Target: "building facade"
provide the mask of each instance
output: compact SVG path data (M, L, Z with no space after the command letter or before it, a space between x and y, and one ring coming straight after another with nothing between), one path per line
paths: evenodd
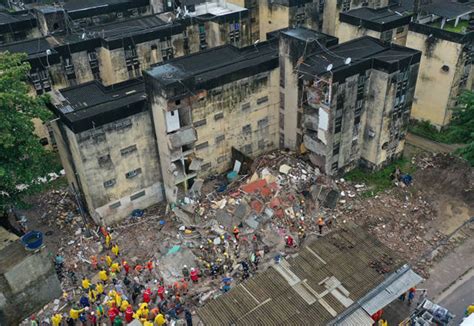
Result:
M420 52L365 37L338 45L336 38L307 29L297 28L274 33L268 41L242 48L227 45L210 49L164 62L146 71L143 78L104 87L97 81L65 89L58 94L54 111L59 118L54 123L54 132L69 181L81 195L87 208L97 223L112 223L130 214L133 209L146 207L163 200L173 203L198 192L205 177L230 171L234 166L237 156L251 160L268 151L283 148L307 152L315 165L328 174L337 174L361 164L374 170L398 157L401 153L416 81Z
M401 156L415 90L421 52L383 42L367 36L338 45L320 47L325 43L331 43L326 34L291 31L281 33L280 56L284 62L285 78L281 86L281 98L285 100L285 105L281 106L280 114L283 121L280 140L285 147L308 150L313 163L327 174L339 174L361 164L371 169L376 169ZM309 42L316 43L313 47L306 46ZM295 46L303 51L294 51Z

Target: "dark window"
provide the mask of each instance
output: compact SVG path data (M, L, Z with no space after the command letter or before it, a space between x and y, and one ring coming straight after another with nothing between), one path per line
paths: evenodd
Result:
M340 150L340 143L336 143L338 144L334 144L333 149L333 156L336 155L338 155Z
M130 146L129 146L125 148L120 151L122 156L125 156L130 154L136 151L137 150L137 146L136 145L132 145Z
M282 92L280 92L279 95L279 101L280 99L279 108L282 110L286 109L285 108L285 94Z
M194 126L195 128L206 125L207 122L206 119L204 119L194 122Z
M132 122L131 119L127 119L120 121L116 123L115 124L115 128L116 130L120 130L128 128L132 126Z
M263 128L268 126L268 119L267 117L263 119L262 119L257 122L259 128Z
M285 86L285 63L284 58L281 58L280 61L280 87L284 88Z
M264 139L260 139L258 142L258 148L260 149L264 149L265 147L265 141Z
M130 199L132 201L138 198L145 196L145 190L142 191L131 196Z
M285 118L284 114L281 111L279 114L279 124L280 130L284 130L284 126Z
M342 128L342 117L339 117L335 119L335 128L334 132L337 133L341 132Z
M200 150L208 147L208 142L206 142L208 141L204 142L195 146L196 151L197 150Z
M116 183L116 180L115 179L111 179L104 182L104 187L107 188L113 187Z
M403 26L398 28L397 27L396 33L399 34L403 33L405 29Z
M216 137L215 140L216 143L219 143L225 140L225 135L220 135Z
M244 105L243 103L241 107L242 111L246 111L250 109L250 103L245 103Z
M251 125L249 124L247 125L246 125L242 128L242 132L245 134L247 134L251 133Z
M342 5L341 10L342 12L346 12L350 10L351 2L351 0L342 0Z
M109 204L109 208L113 209L117 208L121 206L121 202L119 201L114 203L110 205Z
M284 146L285 142L285 137L283 133L280 133L279 142L279 146L280 148L284 148L285 144Z
M338 169L338 162L334 162L331 166L331 168L333 171Z
M360 116L356 116L354 119L354 123L355 125L359 124L361 120Z
M127 179L133 178L134 177L138 175L142 172L141 168L140 168L133 170L126 173L125 175Z
M224 116L223 112L221 112L216 114L215 113L214 118L216 121L222 119Z
M106 155L105 155L98 157L98 162L99 166L103 166L109 164L107 163L111 163L111 158L109 154L108 154Z
M264 103L268 101L268 96L263 96L265 97L262 97L258 99L257 100L257 105L263 104Z

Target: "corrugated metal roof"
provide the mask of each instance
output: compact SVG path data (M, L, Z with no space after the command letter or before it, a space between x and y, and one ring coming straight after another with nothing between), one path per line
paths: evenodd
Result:
M365 311L371 315L372 315L396 299L410 288L414 287L424 279L414 272L409 266L406 265L392 274L365 297L369 298L362 298L363 303L361 304Z
M370 326L374 324L374 322L370 315L369 315L361 308L359 308L346 318L340 322L339 322L334 325L343 326L355 326L353 325L362 326Z
M389 273L398 269L403 265L391 250L360 228L347 227L333 232L301 249L299 253L285 260L282 265L275 266L237 286L227 293L209 301L205 306L199 309L197 313L205 325L255 325L295 324L310 325L320 325L331 322L334 318L355 305L349 306L351 302L358 301L384 280ZM384 266L388 272L383 274L375 266L374 262L388 262L388 266ZM358 312L355 316L348 317L366 321L363 315Z

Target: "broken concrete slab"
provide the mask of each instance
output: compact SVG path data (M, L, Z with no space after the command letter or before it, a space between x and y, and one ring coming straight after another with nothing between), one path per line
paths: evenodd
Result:
M185 225L190 225L194 224L192 221L191 217L184 211L177 207L174 207L172 211L173 211L180 221Z
M195 142L197 139L197 134L193 127L189 127L180 130L174 133L169 135L169 140L171 147L172 148L176 148Z
M203 159L198 158L194 158L189 166L189 169L193 171L197 171L200 170L203 162Z
M258 228L259 224L259 222L257 220L257 216L253 215L251 216L245 220L245 222L250 228L254 229L254 230Z
M284 174L287 175L288 175L288 174L292 168L288 165L284 164L280 166L279 171L279 172Z
M189 266L189 265L196 260L196 257L189 248L180 246L178 250L176 250L176 246L169 248L168 253L159 259L159 270L161 275L166 283L172 284L182 278L182 269L185 265Z

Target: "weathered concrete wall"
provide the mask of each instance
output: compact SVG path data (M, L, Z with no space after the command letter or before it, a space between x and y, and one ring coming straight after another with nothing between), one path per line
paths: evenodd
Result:
M294 73L296 67L289 55L291 45L284 39L280 39L280 90L280 101L282 101L279 111L280 111L280 120L282 120L281 125L280 132L283 136L281 140L283 147L288 148L293 150L297 150L297 135L300 126L298 120L297 122L299 108L298 97L298 86L298 75Z
M203 163L208 166L197 175L205 176L211 173L223 173L231 167L231 148L234 147L251 157L256 157L268 151L278 147L278 104L279 97L278 92L279 74L277 68L269 73L264 73L234 82L208 91L207 97L203 100L196 103L192 108L192 116L193 122L205 120L205 124L195 128L198 136L196 147L207 142L208 146L201 149L195 149L196 156L203 159Z
M326 1L325 4L324 13L323 28L322 32L331 35L338 37L337 32L340 23L339 18L339 14L342 9L342 1L334 0L330 1ZM388 6L390 0L371 0L367 1L359 0L350 0L350 10L359 8L365 6L371 8L380 8Z
M340 22L336 27L335 36L339 38L339 43L343 43L363 36L371 36L380 39L380 32L375 31L365 28L360 28L357 26L342 22Z
M0 325L18 325L20 321L29 316L36 311L40 309L47 303L61 295L62 291L50 257L48 257L47 251L43 250L37 253L30 253L26 251L20 241L15 241L0 251L0 261L2 262L0 266Z
M289 8L278 4L261 4L259 7L259 23L260 41L263 41L267 39L266 36L268 32L270 32L281 29L289 27L290 15ZM269 2L265 0L264 3Z
M98 224L110 224L116 222L136 208L143 208L159 202L163 199L161 187L161 179L160 164L157 151L149 112L143 112L125 119L119 120L76 135L70 130L65 127L73 160L76 166L76 174L81 186L82 192L90 213ZM127 177L127 173L139 169L137 176ZM122 123L131 124L126 127L119 127ZM130 198L137 194L143 194L135 199Z
M407 47L417 49L423 52L420 64L420 69L412 112L412 118L419 120L427 120L439 128L444 126L449 123L451 116L451 112L449 109L454 103L455 99L452 98L452 89L455 84L456 77L459 73L459 63L462 52L462 45L457 43L439 39L431 38L427 35L409 31L407 41ZM450 71L443 71L442 66L447 66Z

